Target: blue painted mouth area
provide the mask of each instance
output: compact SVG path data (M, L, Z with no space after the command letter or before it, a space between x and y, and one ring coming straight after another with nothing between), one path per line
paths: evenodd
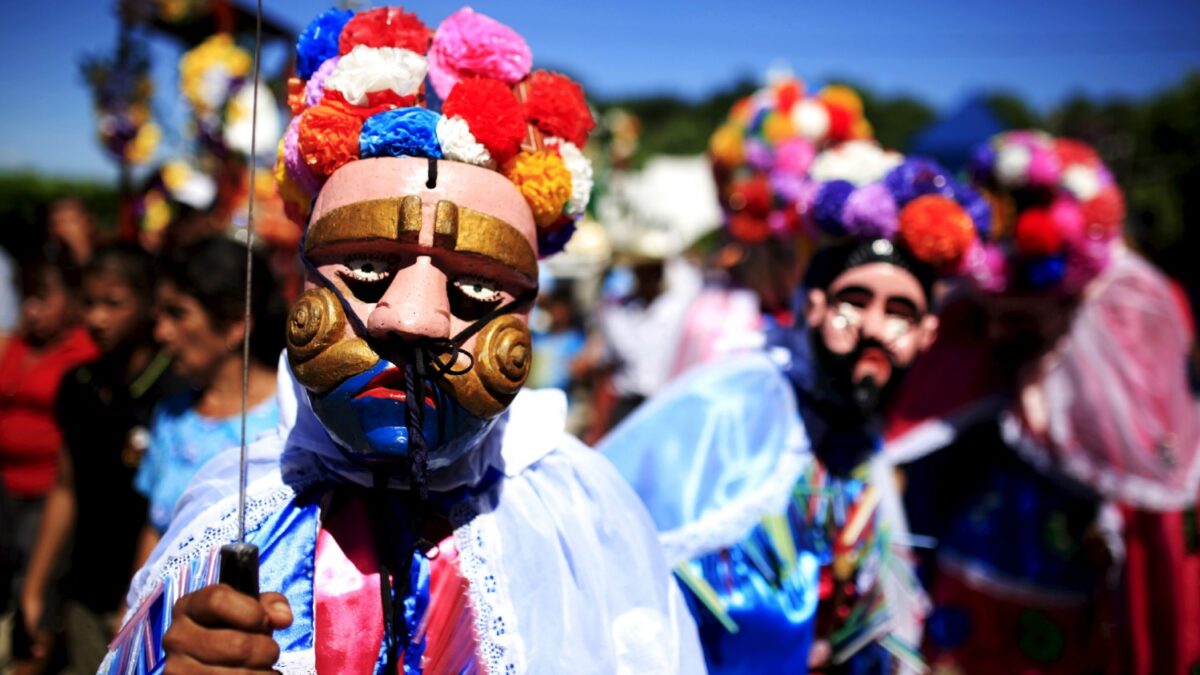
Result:
M315 414L343 451L354 461L406 466L409 456L411 432L407 422L407 405L405 401L403 370L387 372L397 367L393 363L381 360L371 368L348 379L327 393L310 397ZM435 470L453 462L477 445L494 422L473 416L432 382L426 380L417 389L424 392L422 434L429 457L429 468Z

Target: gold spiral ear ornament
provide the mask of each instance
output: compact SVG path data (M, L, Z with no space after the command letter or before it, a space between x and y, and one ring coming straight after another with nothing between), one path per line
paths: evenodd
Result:
M531 335L528 326L521 320L511 315L505 315L491 322L480 332L475 348L476 367L482 383L487 389L499 398L514 396L524 384L530 372L532 357Z
M347 320L342 306L334 293L325 287L307 290L293 305L288 316L285 339L289 362L298 381L307 389L319 393L329 390L341 382L372 367L380 359L362 338L347 338L346 333Z
M341 306L333 292L326 288L316 288L305 291L292 306L287 320L286 333L286 344L290 360L294 366L298 363L306 362L324 351L343 338L346 326L346 319Z

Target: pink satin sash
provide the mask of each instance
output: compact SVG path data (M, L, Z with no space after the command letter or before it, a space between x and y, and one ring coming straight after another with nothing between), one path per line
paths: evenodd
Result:
M370 673L374 671L383 635L383 620L380 596L378 564L366 504L360 499L353 499L324 520L317 537L314 582L315 610L315 652L317 673ZM429 608L417 627L415 639L425 638L426 644L422 666L424 673L487 673L478 656L474 614L469 603L469 584L460 571L458 552L452 536L439 543L437 556L430 562L430 591Z

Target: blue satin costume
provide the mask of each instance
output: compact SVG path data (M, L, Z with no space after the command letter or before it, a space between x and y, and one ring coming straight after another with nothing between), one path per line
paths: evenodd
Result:
M798 405L793 381L775 359L753 354L699 367L659 394L617 428L599 446L647 503L698 627L709 672L721 674L805 673L814 637L830 640L845 659L832 673L890 673L895 660L884 647L888 609L878 590L878 573L887 565L888 537L874 517L845 559L852 562L853 601L839 618L818 603L828 591L828 573L836 558L834 541L851 516L870 479L865 464L833 477L810 451L810 435ZM878 447L878 438L871 438L868 454ZM913 652L910 646L892 645L894 649Z

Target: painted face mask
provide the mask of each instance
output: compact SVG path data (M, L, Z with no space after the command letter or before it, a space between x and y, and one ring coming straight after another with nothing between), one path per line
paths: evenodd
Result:
M836 393L855 408L862 417L874 415L895 389L916 357L931 341L935 325L926 310L927 296L925 289L911 272L888 262L872 262L844 270L825 290L810 291L807 319L816 353Z
M353 460L372 465L424 471L447 467L475 447L520 390L529 372L531 352L527 313L537 286L536 230L530 210L520 192L500 174L462 163L412 158L373 158L347 164L332 175L316 200L304 245L308 289L291 309L287 332L288 359L298 381L308 390L314 412L343 451Z

